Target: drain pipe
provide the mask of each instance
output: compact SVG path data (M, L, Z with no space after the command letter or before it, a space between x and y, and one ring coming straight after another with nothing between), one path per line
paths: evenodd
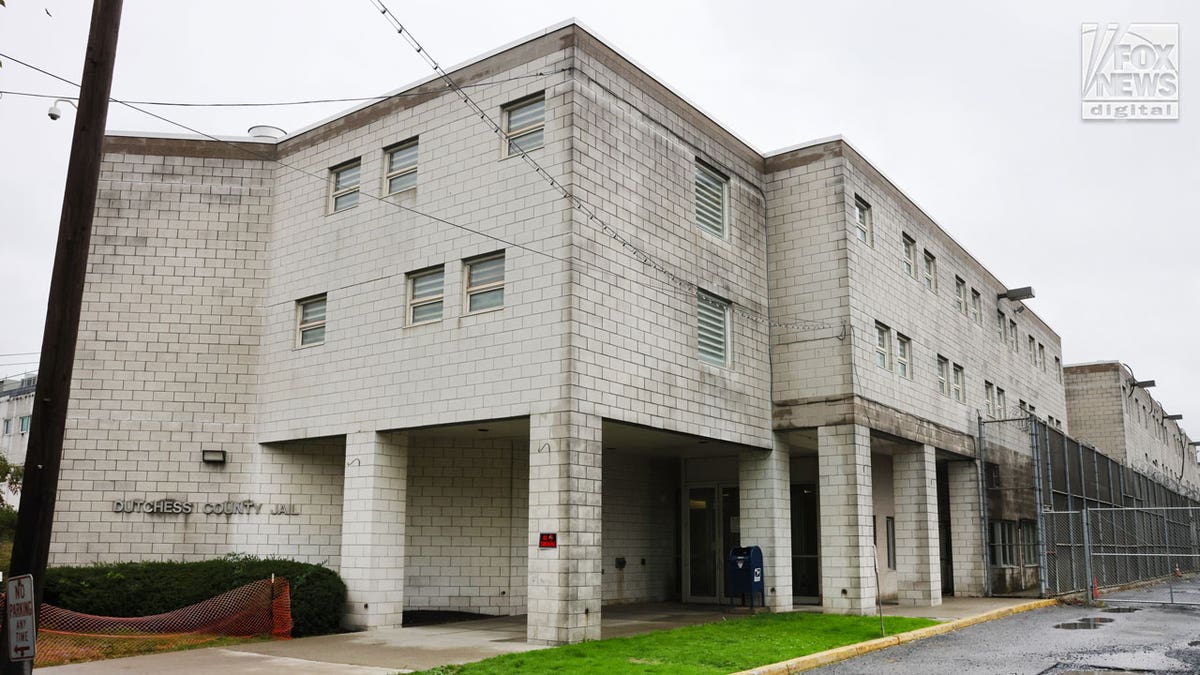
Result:
M978 426L977 437L977 480L979 491L980 515L982 539L984 579L984 597L992 597L992 586L990 574L990 563L988 539L989 532L987 495L984 477L986 464L985 459L985 445L984 422L982 415L977 413Z

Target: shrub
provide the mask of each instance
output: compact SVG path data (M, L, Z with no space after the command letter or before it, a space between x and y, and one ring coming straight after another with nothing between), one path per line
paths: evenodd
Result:
M94 615L121 617L154 615L182 608L273 574L289 580L294 637L299 637L339 632L341 615L346 599L346 585L335 572L323 566L289 560L242 555L229 555L222 558L195 562L143 562L105 563L81 567L60 567L47 569L43 601L63 608Z

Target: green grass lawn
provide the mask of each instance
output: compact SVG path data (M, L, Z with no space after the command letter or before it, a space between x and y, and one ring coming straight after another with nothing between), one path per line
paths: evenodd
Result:
M663 673L694 675L725 674L881 637L878 617L841 616L812 613L761 614L760 615L627 637L596 641L497 657L466 665L445 666L424 672L430 675L458 675L568 673ZM884 622L889 635L933 625L938 621L917 618L887 617Z

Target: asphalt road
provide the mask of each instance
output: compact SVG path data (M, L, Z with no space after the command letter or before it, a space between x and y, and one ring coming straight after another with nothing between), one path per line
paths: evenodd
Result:
M1112 671L1179 675L1200 673L1200 607L1143 605L1102 608L1054 607L1031 611L924 640L886 649L809 672L824 675L967 675L976 673L990 675L1111 675ZM1131 612L1111 611L1126 607L1137 607ZM1075 628L1058 628L1063 624L1076 624ZM1101 619L1093 624L1082 619Z

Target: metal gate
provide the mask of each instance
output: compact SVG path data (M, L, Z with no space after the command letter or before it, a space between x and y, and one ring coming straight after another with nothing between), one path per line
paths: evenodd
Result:
M1200 516L1200 507L1107 507L1044 513L1047 590L1054 595L1099 591L1106 602L1200 604Z

